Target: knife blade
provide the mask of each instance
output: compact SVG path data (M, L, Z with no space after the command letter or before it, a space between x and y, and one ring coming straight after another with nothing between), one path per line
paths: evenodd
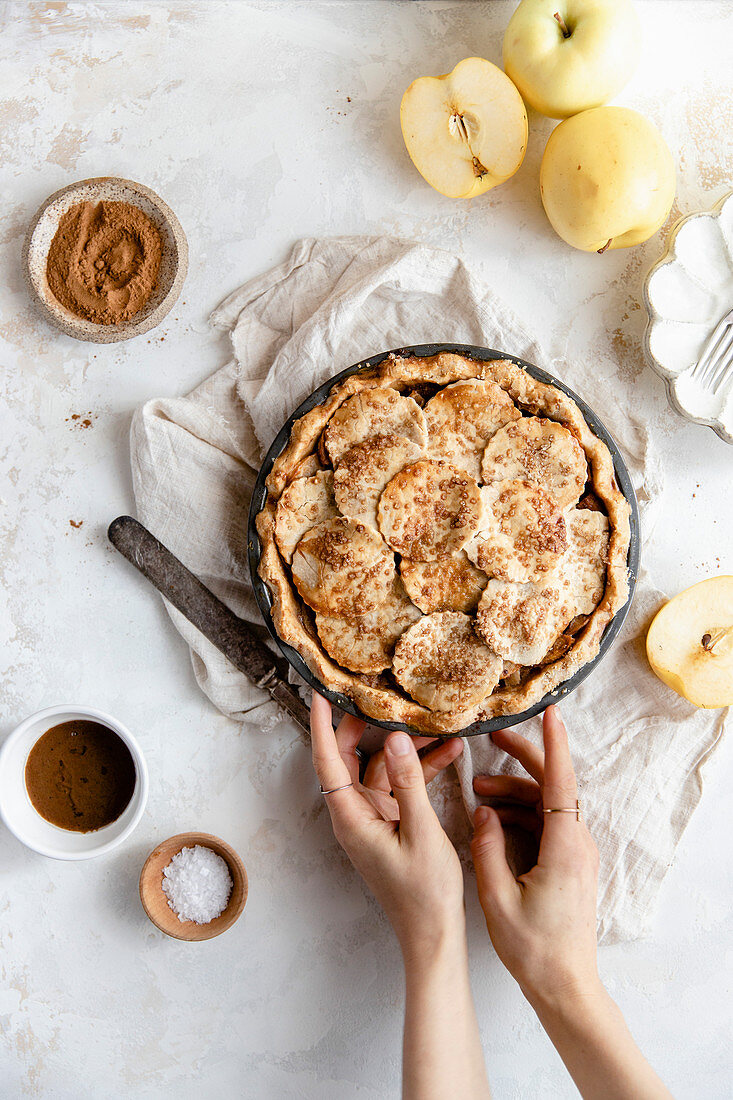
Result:
M309 733L309 711L294 686L287 683L288 663L284 657L272 653L247 622L238 617L221 601L149 531L132 516L119 516L108 527L108 537L113 546L178 610L242 672L257 686L267 691L302 729Z

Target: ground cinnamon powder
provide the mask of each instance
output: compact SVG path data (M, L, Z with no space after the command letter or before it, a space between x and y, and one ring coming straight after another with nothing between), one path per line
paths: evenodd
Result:
M96 204L85 202L75 204L61 218L47 257L47 280L52 293L63 306L77 316L97 324L110 325L129 320L145 306L156 288L162 253L161 233L138 207L119 201L103 201Z

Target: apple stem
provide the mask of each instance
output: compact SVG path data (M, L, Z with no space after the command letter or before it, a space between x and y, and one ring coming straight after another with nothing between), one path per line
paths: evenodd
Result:
M709 652L714 652L716 645L720 642L730 633L733 628L726 629L720 628L707 633L702 636L701 643L704 649Z
M612 238L610 238L603 247L597 250L598 254L602 254L608 249L612 242Z
M564 38L568 39L571 35L571 32L568 28L561 15L558 11L554 13L554 18L558 23L562 32Z

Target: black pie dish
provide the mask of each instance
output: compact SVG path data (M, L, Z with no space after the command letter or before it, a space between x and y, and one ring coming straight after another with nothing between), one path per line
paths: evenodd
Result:
M593 433L607 445L612 457L617 484L630 506L630 540L627 561L629 588L628 599L605 628L597 655L570 677L532 706L517 714L501 716L474 724L454 734L440 734L444 738L459 736L478 736L521 723L566 697L588 677L612 646L622 627L632 603L640 561L640 525L638 507L629 473L616 443L594 411L572 390L554 376L516 356L499 350L464 344L436 343L410 346L379 353L344 370L326 381L305 399L286 421L271 445L260 469L252 495L248 524L248 557L254 594L269 633L293 668L313 689L344 711L386 730L402 730L416 736L420 733L403 723L382 721L362 714L348 697L324 686L310 670L301 655L277 635L272 618L272 599L269 589L258 574L261 545L254 521L267 500L266 480L276 459L288 444L293 423L325 399L332 387L351 375L379 365L390 355L430 357L442 352L456 353L477 361L510 360L541 382L556 387L576 402Z

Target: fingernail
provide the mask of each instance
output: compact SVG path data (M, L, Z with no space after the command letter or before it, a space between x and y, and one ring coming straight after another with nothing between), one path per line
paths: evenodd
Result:
M411 739L407 734L398 732L392 735L386 743L385 748L394 756L405 756L410 753L412 746Z
M478 807L474 816L474 822L477 827L482 824L487 820L490 815L490 811L488 807L482 805Z

